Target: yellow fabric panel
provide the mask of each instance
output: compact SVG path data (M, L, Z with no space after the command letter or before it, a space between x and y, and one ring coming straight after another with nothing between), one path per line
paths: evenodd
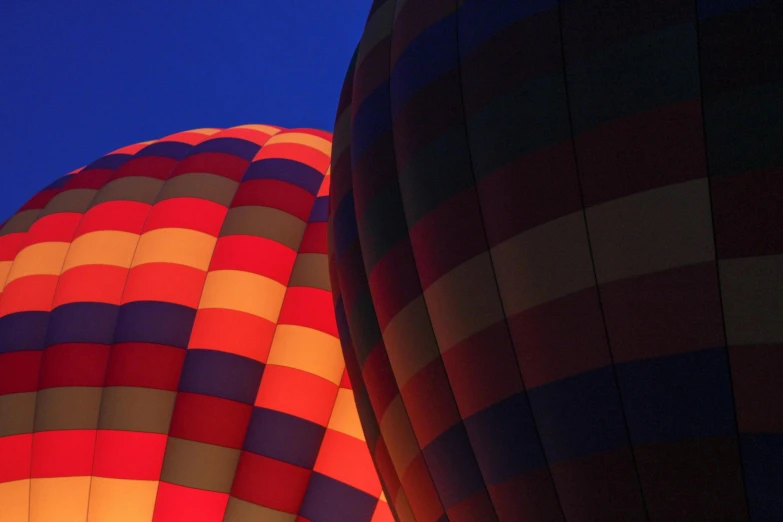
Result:
M30 515L29 522L85 522L87 513L90 483L90 476L76 477L38 478L32 479L30 491Z
M98 477L92 479L88 517L86 522L148 522L152 519L159 481L143 480L134 480Z
M220 129L214 128L201 128L197 129L192 129L185 132L189 132L196 133L206 135L211 135L216 133L220 131Z
M60 275L62 268L70 243L62 242L44 242L31 245L21 251L17 256L8 275L5 285L16 279L31 275Z
M398 394L389 405L380 422L380 431L387 446L389 455L398 477L402 477L409 466L420 452L419 445L412 428L400 396Z
M505 318L497 288L491 260L487 252L483 252L456 267L429 286L424 293L425 300L440 352L444 353L462 341L496 323L502 322Z
M493 247L492 258L498 287L503 300L505 313L510 317L521 312L595 285L595 280L583 212L575 212L527 230Z
M703 262L715 262L715 250L709 182L705 177L685 182L672 184L636 193L587 208L586 217L589 227L590 243L596 276L600 284Z
M331 143L327 140L323 138L309 134L292 132L290 133L283 133L272 136L267 142L265 146L287 143L304 145L312 148L327 155L331 154Z
M198 231L180 228L164 228L150 231L143 234L140 239L136 253L131 266L136 266L147 263L158 262L174 263L207 271L216 242L216 237Z
M334 407L328 426L329 429L335 430L363 441L365 440L354 398L352 390L341 388L338 392Z
M136 247L139 241L139 235L128 232L112 230L108 231L97 231L86 234L75 239L67 255L62 272L77 266L101 264L129 268L131 264Z
M267 363L282 366L298 369L324 378L339 385L344 369L344 361L339 340L333 336L311 328L294 325L278 325L275 334Z
M398 517L401 522L417 522L405 492L401 487L397 492L397 497L395 501L395 505Z
M391 366L399 388L402 389L408 381L431 362L440 356L440 350L433 331L432 322L423 296L419 296L406 305L388 324L382 334Z
M4 483L0 483L0 522L28 522L29 496L30 483L29 479L23 479Z
M783 278L783 254L752 256L721 260L719 264L724 316L727 338L730 345L749 345L778 344L783 342L783 323L782 319L783 291L779 283Z
M269 134L274 134L280 131L279 128L267 125L255 124L249 124L245 125L241 125L234 128L238 128L249 129L254 130Z
M208 273L206 279L199 309L218 308L241 311L275 322L278 320L286 290L285 286L271 279L257 274L235 270L217 270Z

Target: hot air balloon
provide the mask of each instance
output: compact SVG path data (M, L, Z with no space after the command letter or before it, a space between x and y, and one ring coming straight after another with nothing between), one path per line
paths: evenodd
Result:
M0 521L7 522L235 522L257 520L284 522L388 522L393 521L361 430L338 339L329 284L326 232L331 134L315 130L249 125L227 129L198 129L123 148L57 180L36 195L0 228Z
M334 131L330 219L330 262L339 330L365 433L388 498L402 522L780 520L783 516L783 231L783 5L777 1L608 2L379 0L374 3L343 88Z

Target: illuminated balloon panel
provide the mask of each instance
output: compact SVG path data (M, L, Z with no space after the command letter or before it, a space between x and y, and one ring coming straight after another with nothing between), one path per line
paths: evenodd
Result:
M330 293L326 233L331 135L321 131L249 125L228 129L199 129L120 149L56 181L35 196L0 228L0 520L7 522L233 522L256 520L330 522L390 522L392 518L363 436L339 344Z
M769 464L783 458L783 289L783 3L757 0L640 1L380 0L375 1L345 82L336 120L332 161L331 268L339 328L363 426L391 504L402 521L500 521L771 520L783 514L783 467Z

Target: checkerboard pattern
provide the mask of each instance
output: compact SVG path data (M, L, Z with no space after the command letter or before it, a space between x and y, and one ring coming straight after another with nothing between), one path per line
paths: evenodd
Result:
M339 329L361 419L390 503L401 522L771 520L783 514L783 179L783 2L750 0L646 1L574 0L376 0L346 78L335 123L330 220L330 262Z
M321 131L250 125L227 129L199 129L120 149L50 184L0 228L0 521L7 522L236 522L252 520L282 522L392 522L391 516L362 433L337 334L329 280L326 233L331 135Z

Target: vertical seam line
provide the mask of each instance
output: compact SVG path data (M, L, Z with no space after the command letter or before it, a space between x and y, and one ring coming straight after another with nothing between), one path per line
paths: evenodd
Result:
M560 29L560 40L563 80L570 133L570 139L573 156L576 177L579 193L586 236L595 285L597 301L601 315L607 347L609 354L612 372L621 408L624 426L636 478L646 519L649 521L650 515L636 460L636 455L631 436L625 409L625 405L621 388L618 377L604 308L590 234L587 212L579 167L579 161L574 130L572 109L569 91L568 72L565 49L562 7L562 2L558 2L558 25Z
M466 108L463 84L464 79L460 49L459 16L459 0L456 0L458 7L456 13L456 19L455 23L457 36L457 61L458 85L460 94L462 114L463 118L467 153L469 157L473 183L472 191L475 196L488 257L495 288L503 317L503 322L508 337L509 347L516 362L517 369L523 389L524 397L530 412L540 449L549 477L561 515L566 519L557 486L555 482L536 418L529 396L510 326L498 279L485 221L484 212L479 189L474 159L471 148L470 141L469 122ZM497 509L493 501L493 505L497 515ZM488 492L488 486L485 481L485 487Z
M108 352L103 374L103 384L101 388L101 397L98 410L98 421L93 447L93 457L91 466L90 485L89 492L91 490L95 467L95 461L97 446L97 441L101 417L102 405L106 389L106 379L113 347L116 345L116 330L119 323L120 313L123 303L123 299L126 292L130 273L133 267L133 262L136 258L142 237L145 233L146 226L153 209L158 202L158 198L166 185L171 178L171 174L181 161L179 159L170 169L166 179L161 184L158 190L154 201L150 205L140 231L130 264L125 275L125 280L117 309L117 314L115 318L112 340ZM91 498L91 494L88 493L87 518L89 520L89 507ZM191 146L191 150L198 145L198 144ZM209 140L208 136L202 141ZM161 482L159 476L157 482ZM122 200L111 200L114 201L124 201ZM160 143L159 139L156 143Z
M742 449L737 411L730 350L725 318L725 313L720 272L720 267L715 216L712 193L707 134L707 129L704 106L704 94L701 55L701 23L699 15L699 0L694 0L698 76L699 80L699 99L701 112L702 134L704 152L707 187L711 221L716 273L718 297L721 307L721 321L725 345L725 352L728 369L728 374L732 397L732 406L734 413L734 423L739 461L739 468L741 475L746 509L750 519L750 505L745 477L744 464L742 456Z
M399 184L399 172L396 160L393 123L394 121L391 108L392 59L393 38L394 28L396 22L397 0L388 0L394 4L394 8L388 36L389 44L388 62L389 68L387 87L389 91L389 140L391 144L395 175L395 181L388 186L396 185L401 197L402 196ZM416 434L405 404L402 398L402 392L390 363L389 362L398 393L394 400L399 396L401 408L405 414L406 424L410 427L411 433L417 445L417 455L420 455L428 476L434 488L443 511L443 515L446 516L446 507L435 485L434 479L423 455L423 450ZM375 319L374 323L377 323L377 328L380 335L380 340L383 341L383 332L378 321L377 314L377 310L369 286L369 279L370 275L364 258L364 254L362 254L367 280L368 290L375 314ZM403 477L398 475L400 487L405 494L406 488L403 483ZM352 190L356 194L355 185L357 176L352 175ZM355 203L354 205L354 212L358 229L359 221ZM404 209L401 204L402 217L405 222L407 227L407 221L405 218ZM406 492L405 497L410 507L410 497ZM359 233L359 240L360 250L362 244L360 230ZM409 234L405 234L404 240L410 240ZM384 348L388 351L384 340ZM379 418L379 431L381 423ZM359 68L359 64L357 64L357 72ZM380 437L385 439L382 433ZM352 172L353 170L353 159L352 161ZM409 462L409 466L406 470L411 468ZM395 474L398 472L395 467ZM388 449L388 444L384 443ZM391 502L393 499L387 499Z

